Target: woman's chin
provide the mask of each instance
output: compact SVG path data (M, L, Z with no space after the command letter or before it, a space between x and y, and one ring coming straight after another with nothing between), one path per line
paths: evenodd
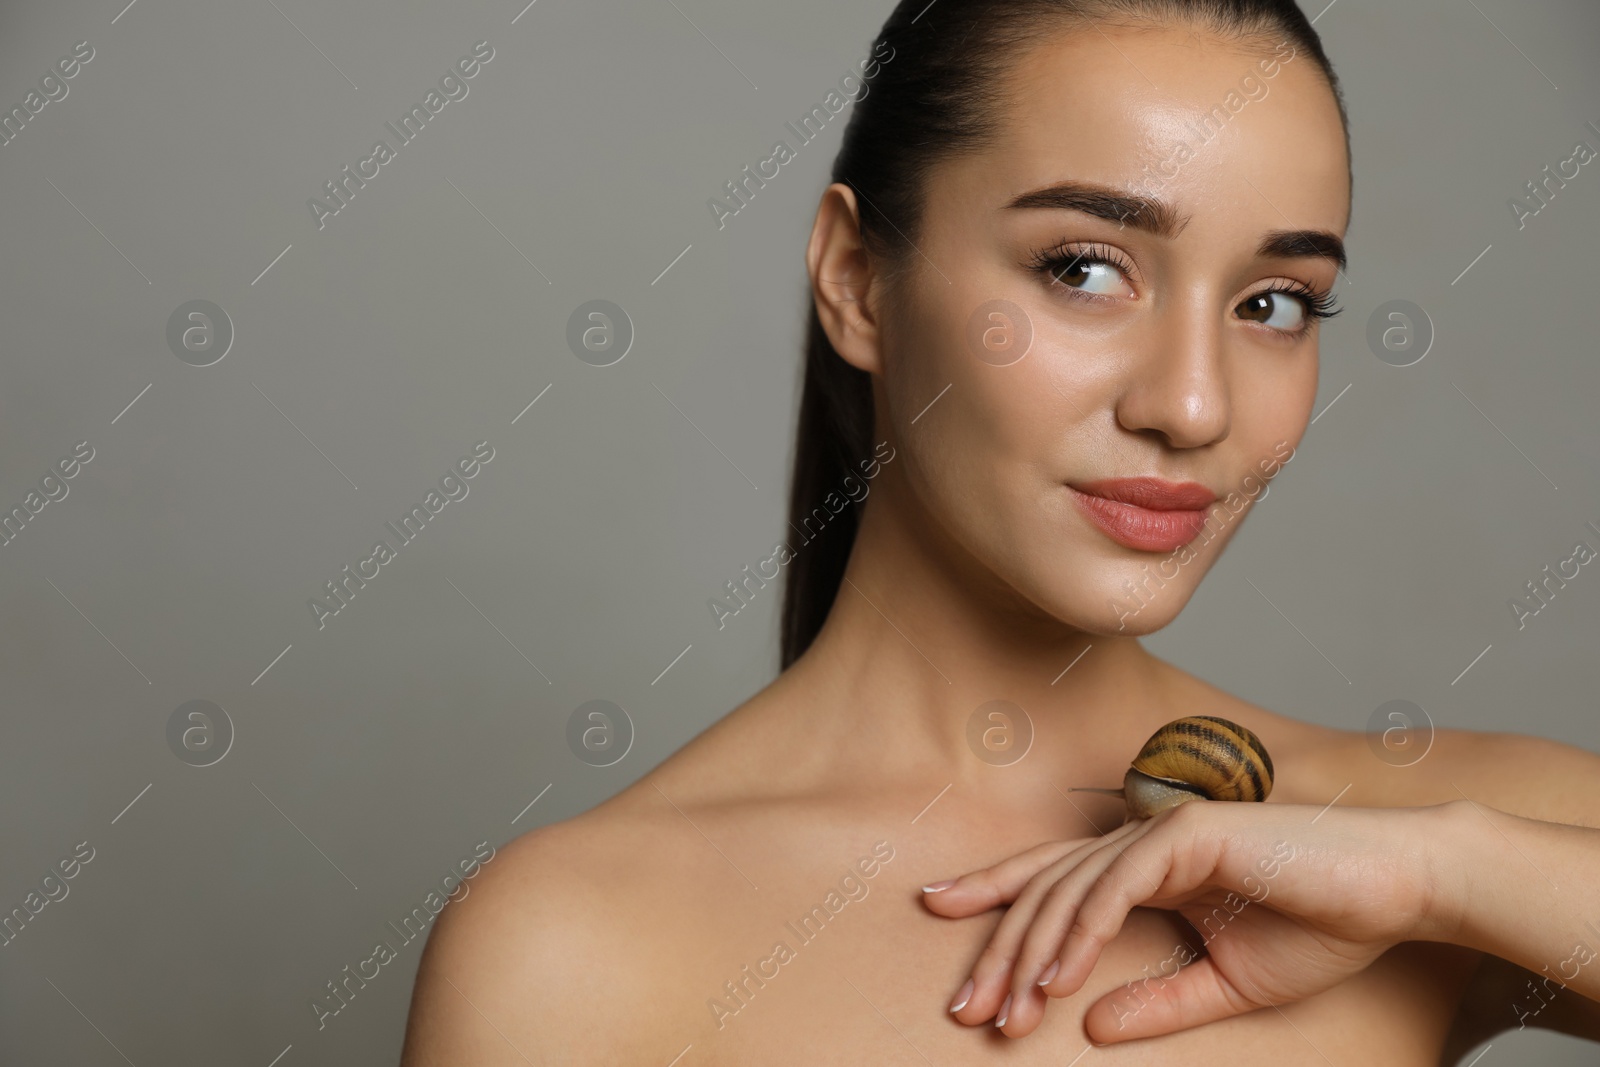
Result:
M1102 632L1111 635L1138 636L1158 631L1174 621L1193 595L1198 574L1185 580L1167 582L1157 588L1154 582L1122 581L1102 595L1103 612L1098 612Z
M1195 591L1192 583L1177 584L1169 582L1160 590L1153 589L1129 591L1123 582L1120 588L1102 586L1102 582L1097 581L1084 586L1060 587L1037 591L1028 597L1045 615L1075 630L1104 637L1144 636L1162 629L1174 621Z
M1105 637L1140 637L1159 631L1175 620L1182 605L1172 607L1159 609L1153 605L1140 612L1115 614L1103 620L1098 632Z

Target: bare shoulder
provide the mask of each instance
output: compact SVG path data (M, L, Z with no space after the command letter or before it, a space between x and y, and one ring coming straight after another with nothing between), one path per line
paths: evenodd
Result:
M1432 804L1465 799L1521 817L1600 828L1600 794L1593 786L1600 777L1600 754L1547 738L1510 732L1441 728L1423 729L1418 738L1425 751L1408 755L1393 766L1372 755L1366 778L1370 788L1394 798L1385 802L1395 805ZM1352 743L1373 753L1373 745L1364 734L1356 734Z
M669 919L676 896L697 883L691 871L677 870L671 850L661 847L660 815L636 800L636 787L585 814L526 833L503 847L472 882L470 894L440 912L420 962L406 1032L402 1067L471 1063L491 1067L526 1063L637 1062L658 1057L662 1048L651 1036L671 1030L670 1021L651 1014L666 1011L658 980L692 942L695 931Z
M1274 760L1279 798L1290 803L1329 803L1342 794L1341 803L1389 807L1426 806L1467 799L1514 815L1600 828L1600 755L1582 748L1534 735L1438 727L1422 721L1415 730L1403 730L1399 720L1379 730L1340 730L1298 720L1249 703L1184 673L1180 682L1198 706L1247 726L1260 736Z
M440 911L420 962L406 1030L402 1067L471 1063L483 1067L537 1063L632 1063L670 1060L687 1014L674 976L717 936L718 868L706 863L704 851L683 845L703 826L725 825L748 809L755 793L741 712L764 698L760 694L701 733L638 781L586 813L525 833L502 848L473 881L470 895Z

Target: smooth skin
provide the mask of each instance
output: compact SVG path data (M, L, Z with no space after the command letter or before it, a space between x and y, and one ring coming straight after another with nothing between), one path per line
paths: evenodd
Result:
M1137 905L1175 909L1206 936L1206 956L1183 955L1130 988L1102 998L1090 1008L1085 1025L1094 1040L1112 1042L1169 1033L1265 1007L1302 1000L1353 976L1402 941L1435 941L1491 951L1553 980L1534 997L1517 995L1508 1006L1519 1021L1542 1012L1546 998L1561 988L1594 1002L1600 994L1600 836L1600 830L1508 815L1465 800L1419 808L1320 809L1312 806L1191 803L1093 839L1047 843L985 870L925 889L930 909L954 919L1010 904L971 981L956 994L962 1021L977 1023L992 1017L1012 1037L1032 1032L1041 1019L1047 997L1067 997L1082 988L1102 950ZM1558 871L1567 889L1550 880Z
M1279 230L1345 234L1350 205L1343 135L1328 87L1304 56L1282 64L1269 85L1154 194L1170 208L1170 231L1063 207L1007 207L1016 197L1070 180L1138 194L1145 170L1272 53L1274 41L1246 47L1182 26L1050 33L1015 58L1001 143L942 162L930 176L916 253L897 276L863 251L852 190L836 184L824 192L804 257L820 318L840 356L873 376L878 438L895 450L871 480L845 582L818 639L796 664L638 781L590 811L516 838L479 874L470 897L442 911L420 964L403 1055L404 1066L525 1064L1070 1063L1117 1025L1100 1002L1182 951L1207 947L1182 909L1205 903L1282 839L1301 849L1211 944L1210 964L1179 971L1194 1005L1146 1006L1130 1024L1155 1031L1217 1015L1222 980L1276 1005L1177 1032L1094 1047L1081 1064L1380 1063L1431 1067L1516 1024L1526 964L1564 948L1566 912L1551 904L1533 928L1564 936L1512 944L1488 934L1527 911L1536 880L1483 894L1490 920L1435 942L1407 921L1437 857L1502 864L1503 837L1462 817L1482 813L1546 863L1593 857L1593 843L1548 823L1600 823L1596 756L1537 738L1441 730L1424 760L1402 769L1375 758L1363 733L1327 730L1245 703L1150 655L1137 638L1172 621L1248 512L1246 507L1131 616L1116 606L1162 556L1113 543L1075 507L1065 482L1142 475L1201 482L1221 495L1240 489L1279 444L1298 445L1317 393L1317 333L1291 335L1304 304L1271 288L1335 286L1339 268L1327 255L1262 255L1261 240ZM1170 718L1217 714L1253 729L1272 752L1278 782L1265 805L1186 805L1144 826L1123 827L1120 801L1065 788L1116 784L1144 740ZM998 698L1024 707L1034 734L1025 759L1004 767L978 760L966 740L973 711ZM1024 359L998 367L967 347L967 324L981 304L998 298L1024 309L1035 339ZM1589 987L1573 984L1528 1023L1598 1034ZM1033 252L1063 243L1112 249L1129 269L1093 264L1053 273L1030 266ZM961 1013L947 1007L975 967L986 984ZM1440 824L1433 853L1406 850L1417 825ZM1001 1030L991 1024L1014 980L1028 984ZM1089 941L1061 941L1081 898ZM1047 1001L1032 982L1065 949ZM853 876L880 841L893 858ZM959 885L931 895L921 887L964 873ZM1163 887L1150 895L1128 858ZM1291 643L1261 655L1300 655Z

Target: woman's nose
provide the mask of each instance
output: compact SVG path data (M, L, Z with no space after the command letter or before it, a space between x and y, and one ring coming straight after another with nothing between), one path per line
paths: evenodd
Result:
M1132 356L1117 406L1118 423L1131 432L1158 435L1168 447L1180 449L1196 448L1222 441L1229 432L1231 417L1222 326L1213 313L1173 309L1166 320L1142 339L1143 349Z

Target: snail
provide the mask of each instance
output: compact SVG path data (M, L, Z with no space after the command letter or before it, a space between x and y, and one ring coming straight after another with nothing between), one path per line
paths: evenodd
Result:
M1068 790L1100 793L1125 798L1130 819L1144 819L1187 801L1199 799L1234 801L1264 801L1273 786L1273 762L1259 739L1250 729L1216 716L1187 716L1165 724L1150 737L1133 761L1120 790L1077 787Z

